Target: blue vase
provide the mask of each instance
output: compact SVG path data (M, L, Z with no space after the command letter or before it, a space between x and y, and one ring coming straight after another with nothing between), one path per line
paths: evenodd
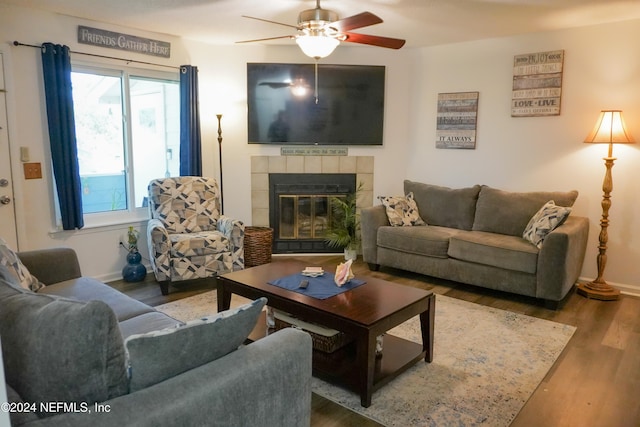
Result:
M122 271L123 279L128 282L136 282L144 280L146 276L146 270L145 266L141 264L142 257L138 251L132 251L127 254L127 264Z

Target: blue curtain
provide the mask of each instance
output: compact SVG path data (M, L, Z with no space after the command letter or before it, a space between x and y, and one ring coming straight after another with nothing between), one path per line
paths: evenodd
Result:
M201 139L198 87L198 71L196 66L184 65L180 67L180 176L202 176L202 164Z
M83 216L81 185L77 152L73 104L71 80L71 66L68 46L56 45L46 42L42 46L42 60L47 114L52 161L61 215L63 230L81 229L84 225Z

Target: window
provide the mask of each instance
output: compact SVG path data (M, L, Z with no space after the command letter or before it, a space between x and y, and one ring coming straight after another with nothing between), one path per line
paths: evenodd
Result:
M147 218L147 184L154 178L179 175L179 135L180 129L179 79L178 74L150 72L135 70L113 70L74 66L71 77L72 81L77 144L85 224L89 226L121 222Z

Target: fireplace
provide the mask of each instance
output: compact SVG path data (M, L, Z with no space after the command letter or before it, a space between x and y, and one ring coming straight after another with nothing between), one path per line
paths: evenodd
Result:
M273 253L322 253L341 252L342 249L328 247L324 240L324 234L331 219L330 198L335 197L343 197L356 191L356 174L342 173L303 174L293 173L269 173L269 217L270 227L274 229L273 244Z

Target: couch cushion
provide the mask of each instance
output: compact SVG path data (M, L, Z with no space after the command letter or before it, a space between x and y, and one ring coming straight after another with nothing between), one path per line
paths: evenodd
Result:
M82 277L77 279L74 279L47 286L39 290L38 293L58 296L83 301L97 300L106 303L114 312L118 321L123 321L140 315L146 313L155 311L152 308L136 300L97 280L87 277Z
M522 193L503 191L486 186L482 186L477 203L475 218L472 230L498 233L521 237L528 223L535 213L549 200L554 200L558 206L571 207L578 196L578 191L558 192L528 192Z
M41 288L46 285L41 283L38 279L31 275L28 269L22 263L17 255L7 244L1 237L0 240L0 265L7 267L7 271L11 273L16 279L20 286L26 289L34 291Z
M389 223L393 226L404 226L425 225L425 223L420 216L419 211L414 200L414 196L412 192L410 192L405 196L379 196L378 198L385 207L385 209Z
M527 225L523 234L523 238L540 248L546 236L552 231L564 222L571 212L571 208L556 206L553 200L546 203L531 219Z
M204 231L195 233L181 234L170 234L169 238L171 242L171 247L170 249L172 257L191 257L209 255L222 253L230 251L230 244L229 240L224 234L219 231Z
M455 234L458 230L449 228L433 226L403 227L382 226L378 229L377 240L377 246L383 248L414 254L440 258L447 258L447 255L450 237Z
M237 349L245 340L255 326L259 315L266 302L266 298L261 298L237 308L219 313L213 317L192 321L180 326L143 334L129 336L125 341L129 371L131 392L147 387L219 358Z
M479 185L468 188L455 189L405 180L404 183L404 193L413 192L418 209L422 218L427 224L466 230L471 230L473 224L477 200L480 189Z
M470 231L472 232L461 232L451 237L449 245L448 255L453 258L464 261L493 266L505 269L535 274L537 270L538 249L520 237L491 233Z
M114 313L107 305L99 301L83 302L28 291L9 285L6 280L0 278L0 326L6 381L26 402L34 403L45 402L61 402L91 405L127 393L127 382L123 343ZM40 417L54 414L40 413Z
M124 339L125 339L132 335L142 334L168 328L176 327L185 324L163 313L156 311L144 313L126 320L119 322L119 328Z

